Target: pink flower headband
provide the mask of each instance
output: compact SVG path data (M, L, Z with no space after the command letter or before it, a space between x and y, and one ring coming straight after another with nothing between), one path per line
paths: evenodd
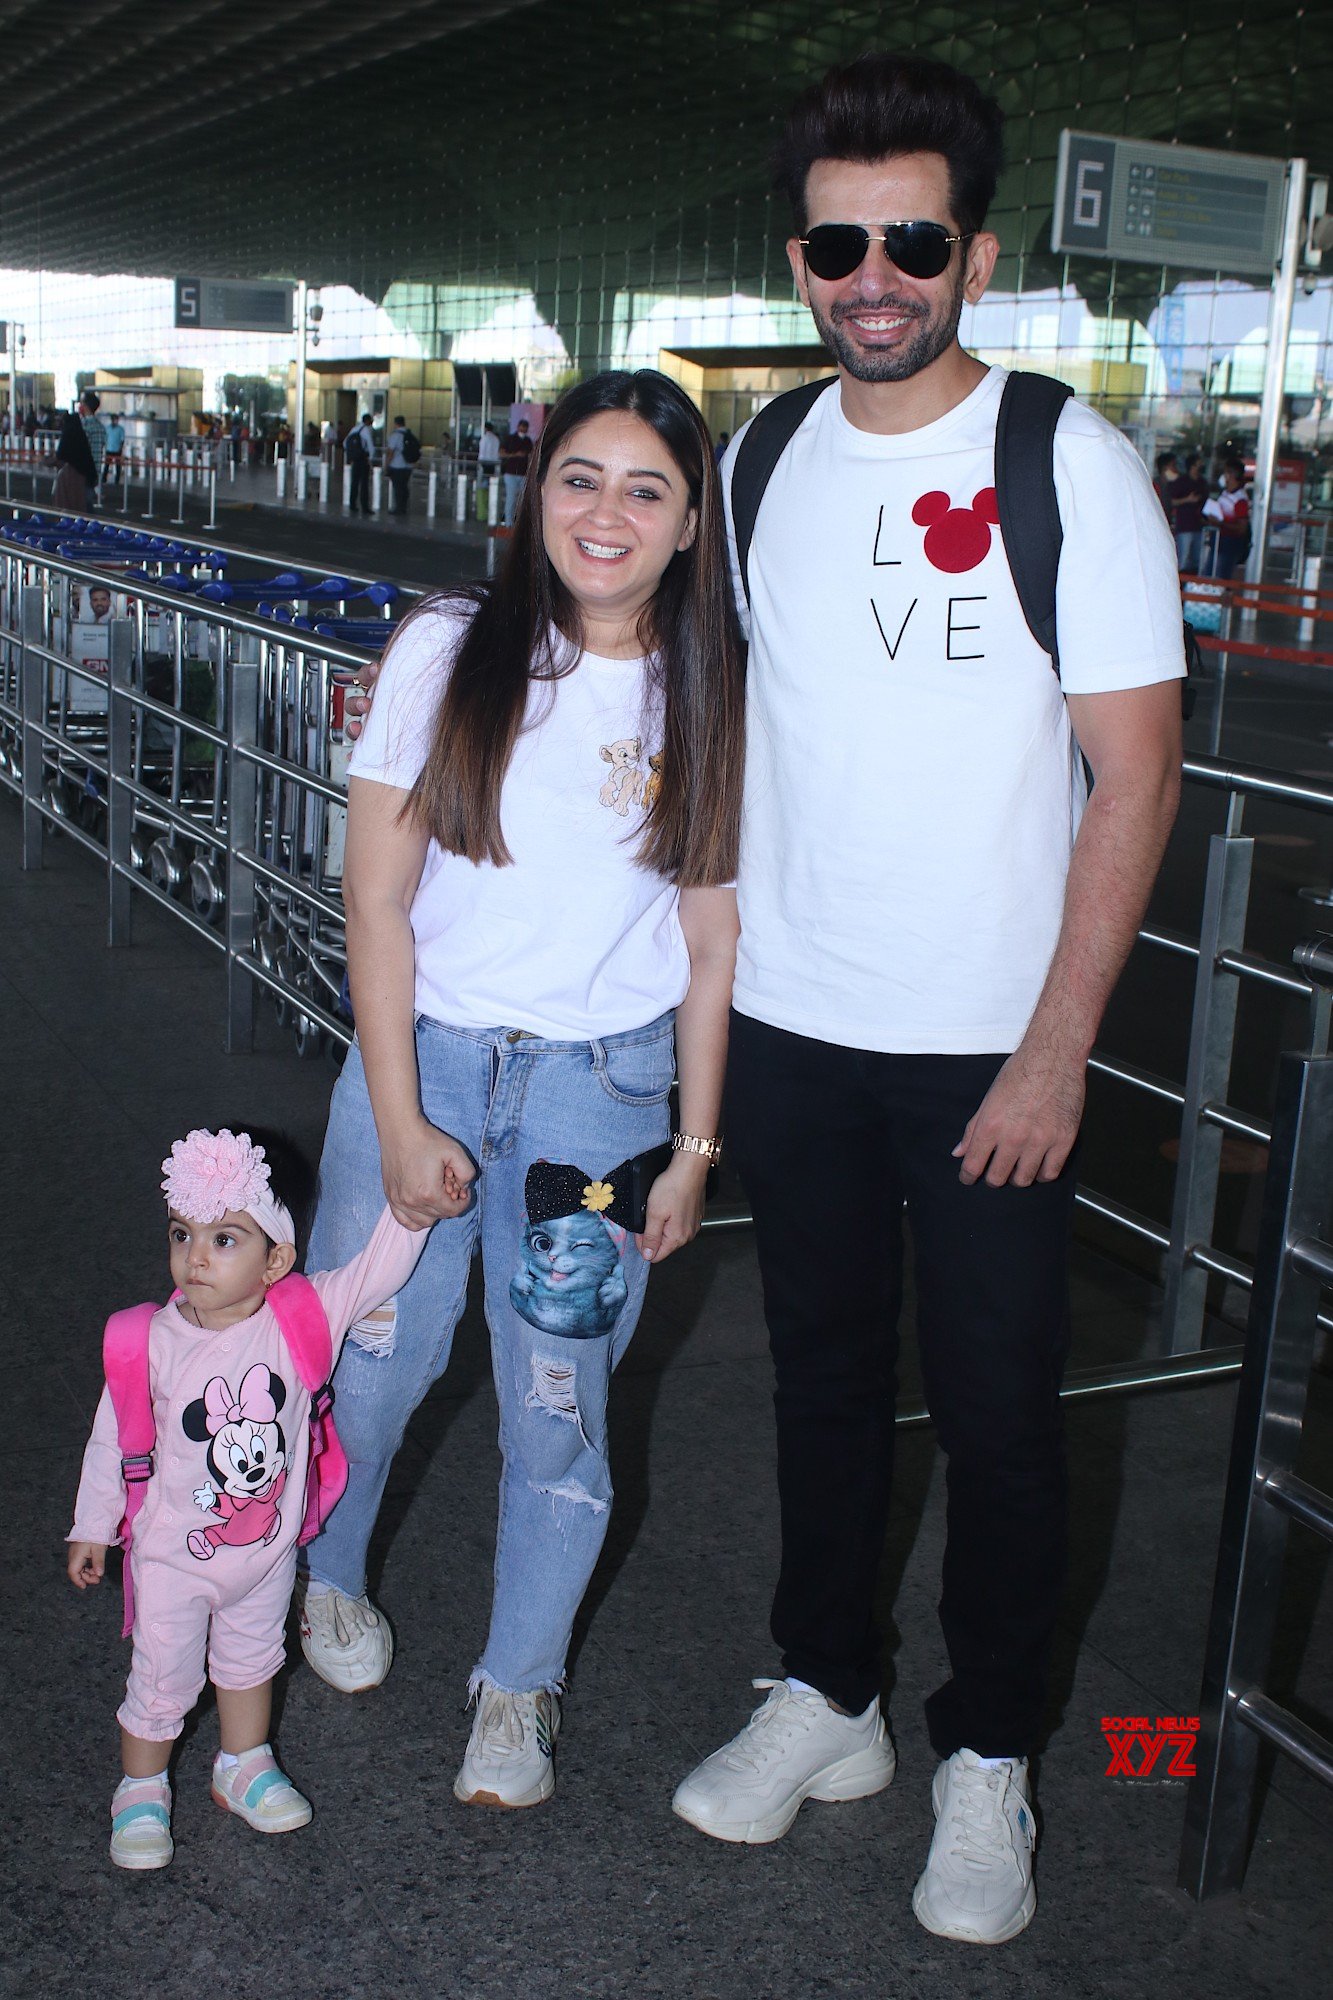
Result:
M295 1243L295 1231L289 1210L272 1194L269 1171L262 1146L255 1146L248 1136L224 1129L216 1134L202 1128L191 1131L184 1140L173 1143L170 1157L162 1162L165 1177L161 1185L169 1206L188 1221L207 1223L219 1220L229 1212L248 1214L275 1244Z

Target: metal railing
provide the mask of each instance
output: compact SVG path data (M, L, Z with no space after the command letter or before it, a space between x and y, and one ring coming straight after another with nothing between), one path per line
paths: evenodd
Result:
M61 596L74 583L107 585L108 573L50 552L0 544L0 780L23 798L24 866L40 866L43 833L54 824L101 860L108 873L110 942L128 941L133 892L147 896L220 952L226 967L228 1047L248 1045L259 990L272 996L302 1055L351 1038L341 1001L347 953L340 892L346 750L338 739L339 687L367 658L365 651L261 617L134 582L134 616L112 626L109 679L71 659L61 628ZM1199 936L1145 926L1137 950L1195 961L1194 996L1186 1075L1176 1082L1098 1047L1090 1067L1105 1080L1180 1111L1180 1149L1171 1214L1158 1219L1086 1184L1077 1189L1078 1206L1134 1243L1160 1252L1166 1289L1161 1358L1069 1384L1070 1392L1186 1380L1239 1368L1239 1347L1200 1357L1210 1274L1249 1290L1255 1279L1247 1261L1214 1240L1222 1141L1230 1133L1267 1146L1272 1135L1266 1117L1228 1102L1240 987L1248 983L1300 997L1307 1007L1306 1053L1329 1050L1330 994L1299 971L1267 960L1245 945L1254 842L1242 829L1248 800L1279 800L1302 811L1333 816L1333 787L1208 757L1184 763L1186 786L1226 797L1225 829L1211 839ZM706 1228L748 1226L744 1208L713 1207ZM101 714L70 695L74 689L100 689Z
M1282 1056L1252 1302L1237 1403L1199 1710L1200 1733L1179 1864L1180 1885L1200 1899L1241 1886L1247 1864L1261 1744L1267 1741L1333 1787L1333 1743L1266 1693L1290 1521L1333 1541L1333 1499L1296 1473L1315 1344L1318 1301L1322 1287L1333 1286L1333 1243L1325 1239L1333 1203L1333 1057ZM1333 939L1301 948L1307 968L1325 984L1333 984Z

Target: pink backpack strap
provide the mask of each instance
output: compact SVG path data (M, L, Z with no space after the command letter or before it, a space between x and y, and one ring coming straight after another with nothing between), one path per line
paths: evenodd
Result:
M132 1631L134 1611L132 1572L129 1555L134 1521L140 1509L148 1481L154 1469L155 1424L152 1411L149 1378L149 1328L158 1306L147 1303L115 1312L106 1323L103 1344L104 1375L116 1418L122 1475L125 1483L126 1505L116 1538L123 1551L124 1637Z
M302 1275L293 1272L273 1285L267 1294L300 1378L311 1397L309 1459L304 1520L299 1538L301 1545L313 1539L345 1490L348 1475L347 1460L333 1420L332 1339L328 1320L315 1287Z

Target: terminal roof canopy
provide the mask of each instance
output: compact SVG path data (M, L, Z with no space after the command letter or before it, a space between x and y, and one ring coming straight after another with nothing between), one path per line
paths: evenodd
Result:
M829 63L877 45L947 57L990 84L1010 115L1010 168L999 203L1013 248L1040 255L1061 125L1174 139L1333 164L1333 6L1271 0L1253 22L1184 0L899 0L899 4L823 8L804 0L651 0L378 0L374 8L340 0L97 0L63 9L47 0L0 0L5 65L0 130L0 265L79 271L296 278L349 285L380 299L391 282L494 283L530 289L555 323L571 268L597 268L607 289L748 291L781 274L787 219L767 190L766 158L776 125L795 92Z

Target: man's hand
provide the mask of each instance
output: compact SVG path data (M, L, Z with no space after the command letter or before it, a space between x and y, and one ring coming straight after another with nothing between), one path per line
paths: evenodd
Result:
M653 1183L648 1195L646 1228L634 1241L647 1261L656 1264L693 1239L701 1225L704 1211L708 1161L701 1155L679 1153Z
M456 1218L468 1209L477 1168L460 1142L421 1119L410 1132L385 1142L382 1148L382 1173L386 1198L396 1219L407 1228L418 1230L430 1227L436 1220Z
M373 700L374 686L381 667L381 658L377 658L361 668L356 685L347 691L344 707L344 735L349 742L355 742L360 737Z
M89 1542L74 1542L69 1545L67 1564L67 1573L71 1582L80 1590L100 1584L105 1570L106 1545Z
M1086 1061L1020 1047L1001 1069L952 1154L961 1161L959 1179L969 1187L981 1179L994 1188L1010 1183L1020 1187L1055 1180L1063 1169L1077 1136L1086 1094Z

